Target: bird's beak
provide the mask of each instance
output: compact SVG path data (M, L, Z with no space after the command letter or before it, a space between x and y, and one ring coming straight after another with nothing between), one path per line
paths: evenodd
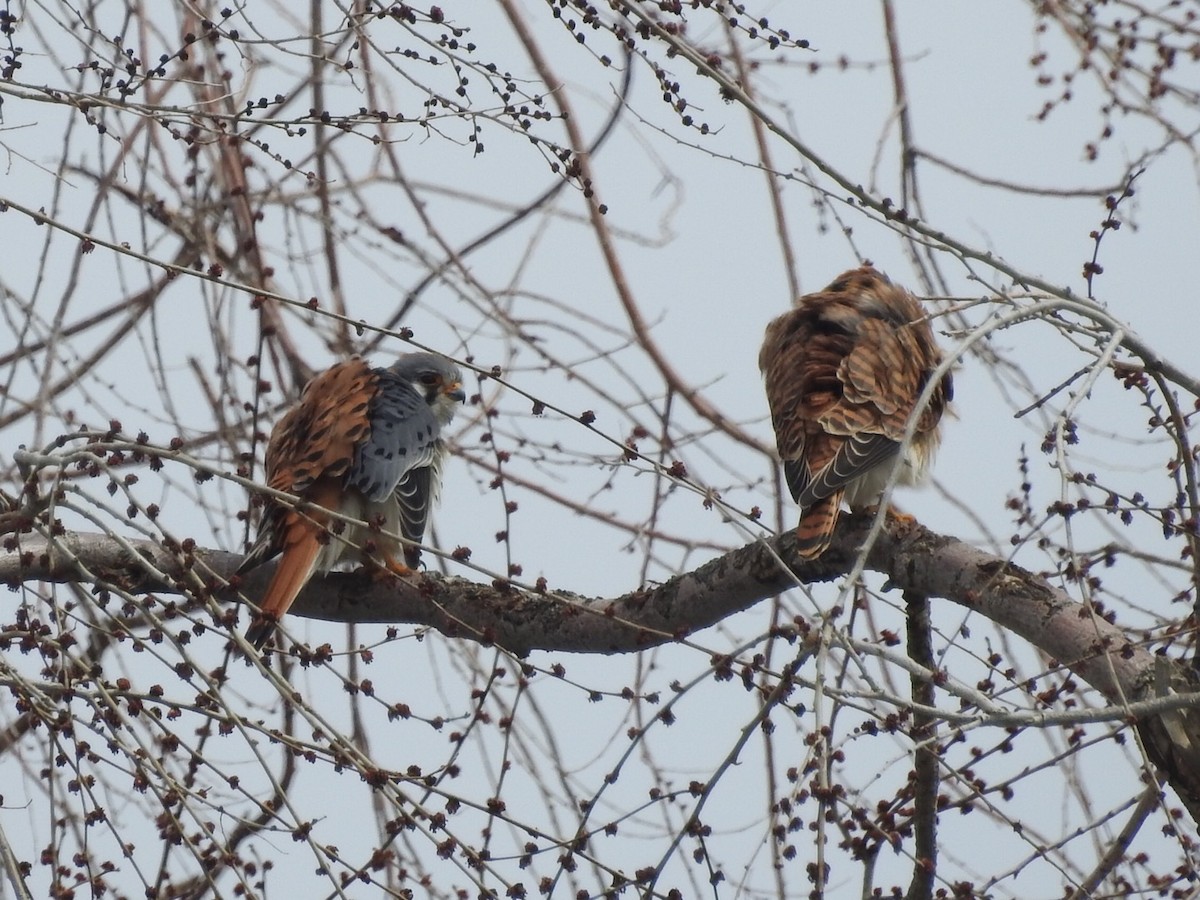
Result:
M460 403L465 403L466 395L460 382L453 382L443 388L442 394L451 399Z

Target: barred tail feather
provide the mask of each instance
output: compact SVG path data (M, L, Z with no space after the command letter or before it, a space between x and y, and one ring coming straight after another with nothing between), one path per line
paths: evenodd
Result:
M833 533L838 520L840 504L844 491L837 491L833 495L819 501L804 511L796 530L797 551L802 558L810 560L819 557L828 547L831 542Z

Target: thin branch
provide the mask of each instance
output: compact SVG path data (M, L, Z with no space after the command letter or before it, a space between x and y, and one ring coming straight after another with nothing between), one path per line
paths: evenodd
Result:
M911 738L915 746L912 788L915 807L914 826L914 848L915 862L906 900L928 900L932 899L937 869L937 829L939 774L939 752L937 742L937 719L926 710L915 708L912 715ZM908 651L913 661L931 671L935 669L930 603L927 596L905 592L908 611ZM932 709L936 702L934 681L910 674L913 702Z

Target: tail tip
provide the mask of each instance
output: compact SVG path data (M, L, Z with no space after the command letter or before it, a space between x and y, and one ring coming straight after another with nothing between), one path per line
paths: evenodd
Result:
M798 528L795 533L797 544L796 551L798 556L805 560L810 561L814 560L823 554L829 547L832 535L828 534L813 535Z
M274 634L279 620L275 617L258 612L245 632L245 639L257 650L261 651Z
M826 502L803 513L795 531L798 555L805 560L814 560L825 552L832 542L834 531L838 521L838 507L834 504Z

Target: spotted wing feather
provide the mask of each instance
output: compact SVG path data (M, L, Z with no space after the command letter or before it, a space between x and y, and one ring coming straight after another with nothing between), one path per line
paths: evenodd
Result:
M387 369L377 369L374 373L377 379L377 390L368 407L369 434L354 453L352 468L348 470L347 485L356 488L373 502L381 502L394 492L408 474L433 462L439 449L439 425L426 400L409 384Z
M370 409L371 435L360 448L348 477L348 484L358 489L372 501L379 502L394 494L399 510L399 528L401 535L414 545L423 541L430 510L435 502L440 485L440 463L445 448L439 437L440 427L429 405L411 385L399 379L388 369L378 369L379 390ZM405 562L412 569L419 564L420 550L407 545L404 550Z

